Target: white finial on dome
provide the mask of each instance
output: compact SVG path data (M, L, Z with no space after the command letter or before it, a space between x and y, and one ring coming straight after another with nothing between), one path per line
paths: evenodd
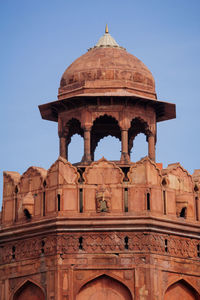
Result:
M108 29L108 25L106 24L105 30L105 34L102 36L94 47L89 49L90 50L96 48L107 48L111 47L115 48L126 49L122 47L118 45L118 44L115 40L109 33Z

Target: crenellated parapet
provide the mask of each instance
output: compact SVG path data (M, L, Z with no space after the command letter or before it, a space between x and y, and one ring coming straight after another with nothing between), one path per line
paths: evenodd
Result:
M169 165L165 170L158 164L146 157L135 163L130 163L129 168L122 168L114 162L108 161L104 158L100 159L81 169L77 166L74 166L65 159L60 156L53 165L47 170L36 167L31 167L21 175L15 172L4 172L4 190L2 220L2 226L7 226L12 225L18 222L32 222L36 220L53 216L68 216L69 218L73 215L83 217L97 216L105 215L109 216L116 215L122 216L135 215L141 216L148 215L153 215L159 217L171 218L179 221L184 219L190 222L195 222L199 220L199 173L197 170L192 177L179 163Z
M78 210L77 204L78 192L78 180L80 175L75 167L65 159L59 157L53 165L49 169L47 173L46 181L45 194L45 199L43 199L45 206L45 211L44 215L56 214L59 212L69 212L73 211L77 212Z

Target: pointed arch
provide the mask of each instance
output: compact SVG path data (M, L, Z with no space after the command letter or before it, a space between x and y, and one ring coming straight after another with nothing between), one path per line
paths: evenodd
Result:
M83 138L84 136L84 131L81 125L81 123L79 119L74 117L67 121L63 127L63 133L65 137L64 146L63 146L65 149L65 155L62 157L66 157L64 158L68 159L69 144L71 143L71 140L73 136L77 134L78 135Z
M97 276L96 276L88 281L83 283L79 289L76 298L76 300L80 300L89 299L93 300L97 299L106 300L133 300L132 295L130 290L122 281L117 279L112 276L106 274L102 274Z
M100 140L105 137L110 136L115 137L121 141L121 130L117 119L111 115L105 114L101 116L96 118L93 123L93 125L91 131L91 152L92 160L94 160L94 153L97 146Z
M128 150L128 154L130 152L129 156L131 161L134 162L136 162L140 160L144 157L148 156L148 144L146 135L143 133L138 133L135 137L133 141L130 141L129 139L128 149L131 147L130 150Z
M195 300L199 299L200 296L196 289L188 282L186 280L182 279L179 280L174 282L170 285L168 287L165 292L164 299L165 300L180 300L184 299L191 300Z
M31 280L27 280L23 282L15 289L12 299L13 300L25 300L29 299L30 300L45 300L45 293L42 287L41 288L38 284Z
M82 137L84 136L84 132L82 127L81 126L81 122L76 118L72 118L66 123L65 128L65 129L67 133L67 138L69 141L69 143L71 138L74 134L78 134Z
M146 139L148 142L148 138L152 133L147 122L141 118L139 117L135 117L137 118L132 119L130 129L129 127L128 134L128 150L129 156L131 151L131 150L133 146L133 142L135 138L138 134L142 133L146 135Z

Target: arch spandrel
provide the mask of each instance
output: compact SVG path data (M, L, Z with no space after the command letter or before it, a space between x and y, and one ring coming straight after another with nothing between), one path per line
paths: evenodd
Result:
M85 172L83 175L86 184L93 184L97 185L108 184L121 184L123 181L124 175L120 168L114 163L106 160L107 159L103 158L96 162L94 162L88 167L87 167Z
M47 173L47 179L46 177L47 187L51 187L60 185L65 184L75 184L77 183L79 178L79 174L74 166L65 159L61 157L59 157L56 161L49 169Z
M156 164L147 157L146 157L132 165L129 172L128 173L128 177L131 183L136 184L144 184L159 185L160 187L162 179L160 171L157 167Z
M84 300L88 299L93 300L131 300L133 299L130 291L127 286L122 283L122 282L117 280L112 277L108 276L104 274L104 275L99 276L91 280L82 286L79 292L76 297L76 300Z

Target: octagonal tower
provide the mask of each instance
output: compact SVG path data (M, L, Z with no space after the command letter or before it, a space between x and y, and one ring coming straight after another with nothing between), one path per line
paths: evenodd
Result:
M60 141L60 155L48 170L38 167L31 167L21 175L16 172L4 171L3 207L0 217L0 299L7 300L131 300L135 299L142 300L191 300L200 299L200 206L199 202L200 190L200 170L195 170L193 177L178 163L171 164L165 169L155 161L156 123L175 118L175 105L157 100L154 78L146 66L139 60L117 44L108 32L107 26L106 31L95 46L71 64L63 74L58 92L58 100L39 106L40 111L43 119L58 122L58 133ZM108 134L121 140L121 157L119 161L109 161L104 158L94 162L94 152L99 141ZM130 153L134 139L140 132L145 134L149 145L148 156L135 163L130 160ZM72 136L77 133L84 138L84 153L81 161L73 165L68 160L68 147Z

